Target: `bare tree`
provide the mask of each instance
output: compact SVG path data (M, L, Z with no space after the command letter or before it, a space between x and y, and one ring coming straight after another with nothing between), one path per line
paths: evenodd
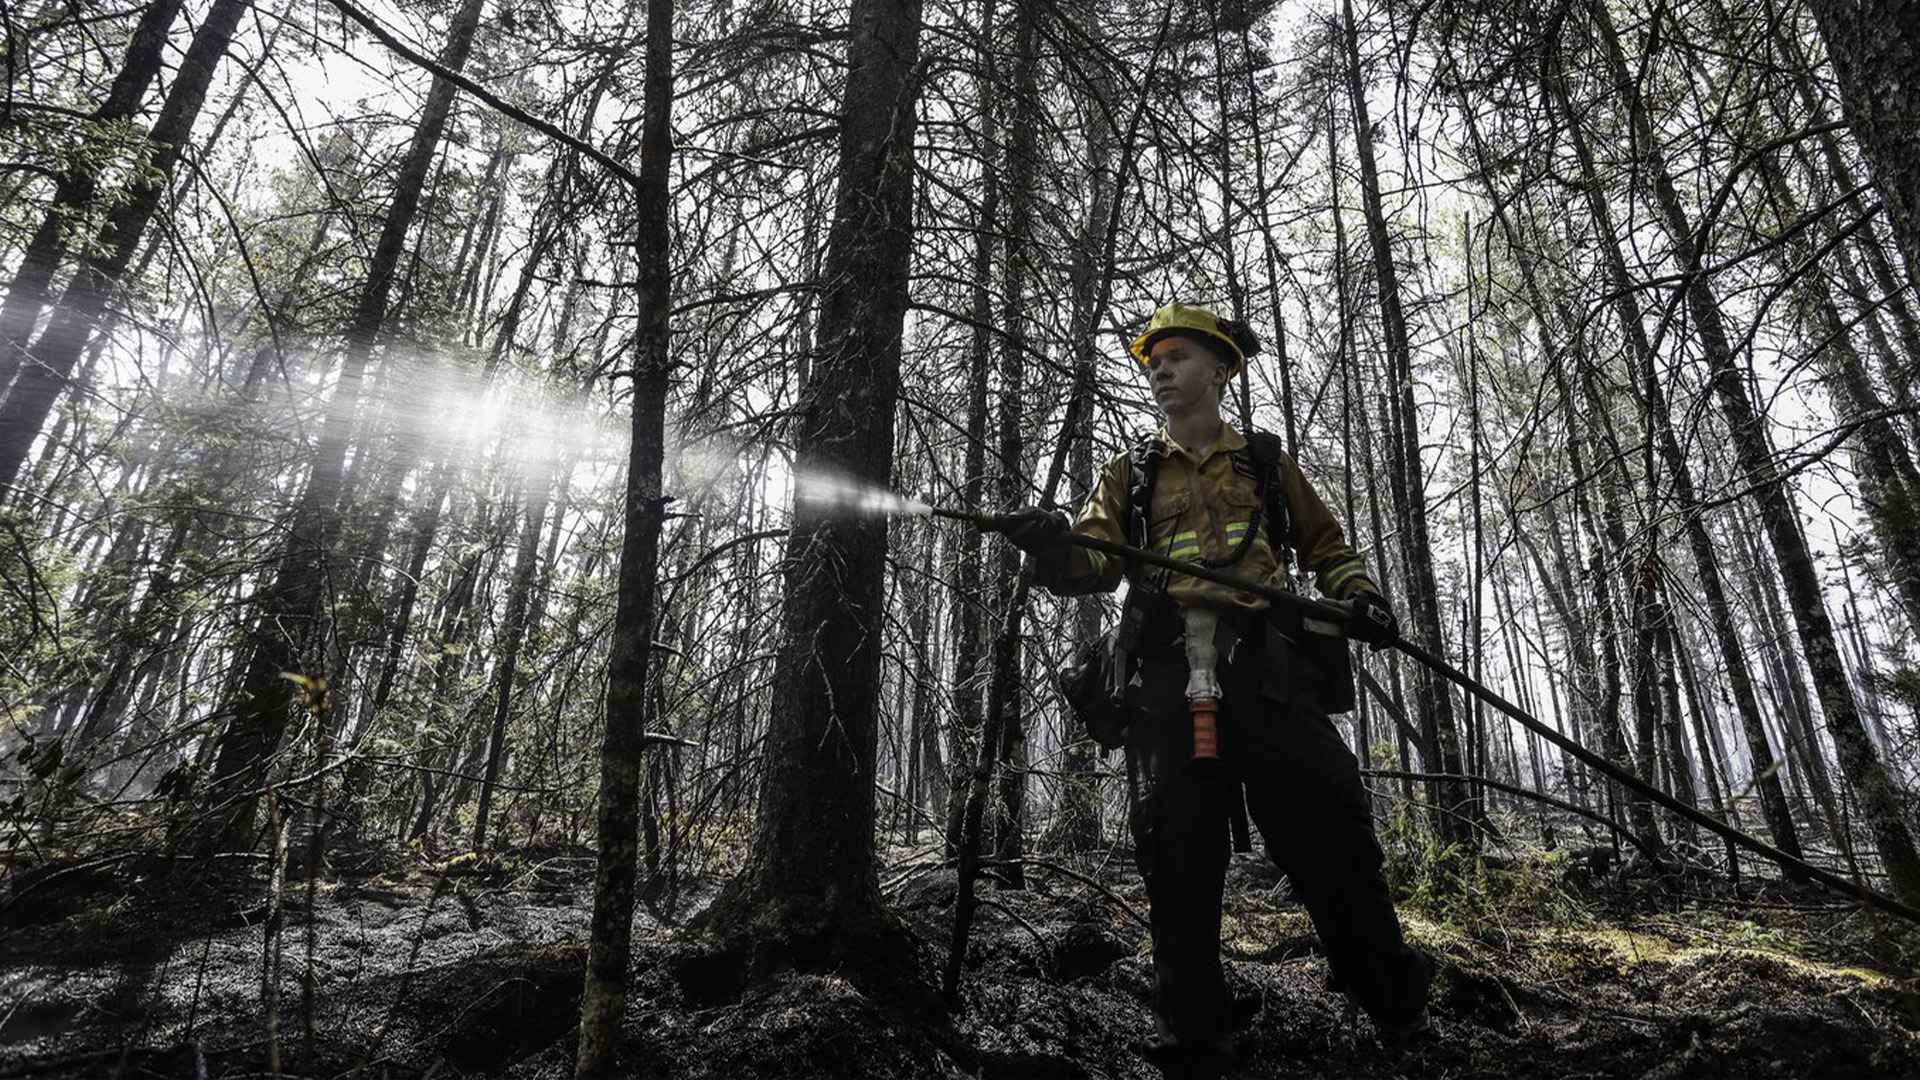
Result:
M712 903L703 924L766 964L838 962L857 972L897 975L908 944L880 900L875 864L874 787L886 527L884 520L838 516L831 505L798 499L790 534L775 696L783 705L771 718L765 749L760 807L746 867ZM800 477L824 475L884 486L891 480L895 410L912 238L912 176L921 12L918 0L856 0L849 22L848 73L842 109L835 209L822 276L818 358L813 361L797 415L795 470Z
M591 1077L614 1075L626 1002L636 867L637 818L641 759L646 743L647 694L654 646L659 547L666 501L662 485L667 391L671 372L669 313L672 301L670 200L673 0L649 0L647 10L646 67L640 179L635 192L635 238L639 246L635 293L640 321L633 372L633 413L612 648L609 658L606 721L600 749L597 870L575 1075Z
M1392 421L1387 437L1389 485L1396 517L1405 524L1404 550L1409 594L1405 600L1412 631L1422 646L1438 654L1444 652L1440 598L1430 539L1418 417L1412 392L1411 349L1394 252L1382 200L1362 78L1357 29L1350 0L1343 0L1347 86L1352 108L1364 209L1376 275L1376 291L1387 348L1389 399ZM1420 692L1420 715L1425 743L1437 750L1440 772L1455 778L1464 775L1450 693L1433 674L1422 671L1416 677ZM1441 782L1438 827L1443 835L1459 839L1472 838L1461 826L1481 819L1478 804L1457 779Z
M1817 22L1839 81L1843 109L1862 150L1871 165L1873 180L1887 209L1892 229L1907 268L1909 286L1920 291L1920 82L1912 74L1920 65L1920 9L1901 0L1809 0L1808 7Z

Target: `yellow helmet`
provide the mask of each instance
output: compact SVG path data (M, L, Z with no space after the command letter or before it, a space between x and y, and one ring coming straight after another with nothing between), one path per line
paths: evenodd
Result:
M1175 302L1160 307L1151 318L1144 332L1131 343L1129 352L1140 363L1146 366L1153 345L1167 336L1189 336L1215 346L1228 361L1230 375L1237 374L1248 356L1259 352L1259 343L1245 324L1220 318L1212 311Z

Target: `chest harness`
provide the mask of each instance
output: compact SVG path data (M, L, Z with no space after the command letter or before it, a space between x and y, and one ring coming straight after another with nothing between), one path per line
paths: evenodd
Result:
M1242 560L1264 524L1271 549L1284 567L1289 561L1290 516L1283 489L1274 481L1282 453L1282 439L1267 432L1254 432L1248 436L1246 446L1231 452L1231 468L1255 482L1256 501L1246 528L1231 549L1221 558L1193 560L1199 565L1214 569L1230 568ZM1131 585L1116 639L1116 676L1123 680L1131 675L1129 659L1138 656L1150 622L1165 615L1166 587L1172 572L1164 570L1145 575L1136 560L1126 568ZM1125 520L1128 546L1144 549L1149 545L1151 508L1158 470L1167 453L1157 434L1141 438L1128 452L1129 474Z

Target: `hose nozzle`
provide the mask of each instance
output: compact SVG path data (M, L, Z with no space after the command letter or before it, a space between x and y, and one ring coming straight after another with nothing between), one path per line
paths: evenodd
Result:
M1190 606L1185 615L1185 650L1188 662L1189 676L1186 692L1193 724L1193 760L1219 760L1218 735L1218 703L1223 694L1216 672L1219 657L1217 648L1218 614L1213 609Z

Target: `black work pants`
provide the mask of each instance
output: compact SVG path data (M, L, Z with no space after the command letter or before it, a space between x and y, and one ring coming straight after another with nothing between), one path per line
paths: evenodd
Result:
M1382 860L1355 758L1318 702L1318 677L1295 646L1277 637L1269 645L1256 630L1217 669L1224 693L1219 718L1221 762L1193 762L1191 721L1185 697L1188 664L1179 646L1159 648L1145 657L1128 699L1130 769L1135 787L1131 821L1138 864L1150 895L1156 1010L1162 1034L1184 1042L1221 1036L1229 1012L1219 942L1225 872L1230 858L1229 807L1243 783L1250 819L1306 909L1328 955L1334 981L1380 1022L1411 1019L1426 1003L1426 964L1405 942L1381 872ZM1266 678L1268 666L1285 667Z

